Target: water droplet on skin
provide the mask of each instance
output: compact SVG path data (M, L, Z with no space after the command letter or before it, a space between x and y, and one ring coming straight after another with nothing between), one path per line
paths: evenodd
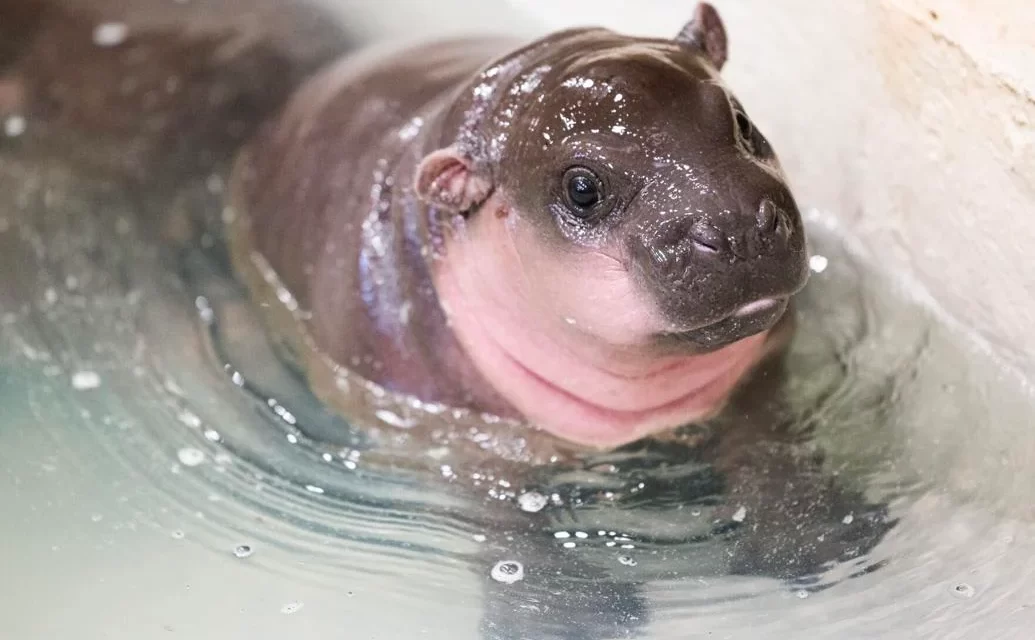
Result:
M304 603L300 602L293 602L284 605L281 609L281 613L286 615L293 614L297 612L303 608Z
M828 267L829 261L825 256L819 255L815 255L810 258L809 263L810 269L815 273L822 273Z
M570 533L566 531L558 531L554 533L554 537L557 539L566 539L571 537Z
M216 430L209 429L204 432L204 437L210 441L214 442L218 442L220 439L220 435Z
M636 566L638 561L628 556L620 556L618 559L619 563L626 566Z
M589 537L587 532L580 531L576 531L578 532L575 532L575 537L581 539L586 539Z
M854 520L854 515L850 513L843 518L842 521L843 524L847 525L851 524Z
M535 491L531 491L519 495L517 499L519 507L526 512L534 513L542 510L548 504L548 497Z
M298 438L295 434L291 433L290 433L286 435L286 438L289 443L293 445L298 443Z
M974 587L966 583L958 583L952 589L952 593L958 597L963 598L970 598L974 596L976 592Z
M795 595L800 599L804 599L808 598L810 594L807 590L801 589L803 590L798 590Z
M496 563L490 572L491 579L504 584L513 584L520 581L524 578L524 568L521 562L511 560L504 560Z
M203 463L206 457L204 452L198 449L191 447L186 447L181 449L177 453L177 457L182 465L188 467L194 467Z
M101 384L101 378L95 371L80 371L73 374L71 381L73 388L79 391L97 389Z
M732 516L732 521L740 523L746 519L747 511L746 507L740 506L735 512Z
M254 552L253 548L249 545L239 545L234 548L233 553L236 557L242 559L250 557Z
M379 420L387 424L398 428L407 429L411 428L417 424L417 421L411 418L405 418L387 410L378 410L375 414Z
M215 194L221 194L224 188L222 177L216 174L211 174L206 182L206 186L210 193Z
M565 548L575 548L577 545L577 543L573 541L567 541L569 542L564 542L562 546Z
M12 138L18 137L25 133L27 127L27 123L24 117L17 115L7 117L4 123L4 132L7 137Z
M96 26L93 32L93 42L96 46L103 47L113 47L124 43L128 36L128 27L125 23L111 22L101 24Z
M318 494L322 494L326 491L322 488L314 485L306 485L306 490L312 493Z

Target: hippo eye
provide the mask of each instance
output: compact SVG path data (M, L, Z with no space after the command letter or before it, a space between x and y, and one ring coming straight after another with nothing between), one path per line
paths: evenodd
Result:
M735 116L740 140L753 155L757 155L757 150L755 144L755 133L754 128L750 120L747 116L740 108L736 108Z
M568 206L574 215L581 218L589 217L593 213L593 209L604 199L603 187L599 178L591 171L582 167L577 167L568 170L565 174L564 179L565 192Z
M773 153L765 136L756 128L751 120L746 114L744 109L737 100L733 100L733 107L738 141L747 152L762 160L772 159Z

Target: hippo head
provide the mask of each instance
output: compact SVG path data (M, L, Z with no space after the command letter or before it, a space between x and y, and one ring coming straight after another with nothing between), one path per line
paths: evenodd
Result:
M565 438L597 444L615 444L712 413L762 353L766 334L784 314L791 295L803 288L808 274L803 222L772 147L718 76L727 56L725 30L715 10L704 4L673 40L634 38L599 29L568 30L532 45L484 71L469 88L456 139L427 155L418 169L417 191L432 206L456 213L463 220L438 271L441 294L454 313L458 334L482 369L525 415Z

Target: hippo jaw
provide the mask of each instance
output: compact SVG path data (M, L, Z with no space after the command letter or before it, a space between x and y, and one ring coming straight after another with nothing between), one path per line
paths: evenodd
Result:
M544 260L531 252L528 240L534 233L507 204L503 194L494 194L487 203L494 213L456 222L461 228L452 233L443 256L434 263L433 282L452 331L478 371L528 423L566 441L596 448L610 448L711 416L721 408L735 388L770 349L768 325L730 344L710 349L688 346L676 333L659 340L667 320L629 271L619 271L610 257L597 253L573 257L581 266L579 273L596 273L597 277L566 278L563 268L551 270L540 281L533 281L535 266ZM781 315L785 302L747 305L736 321L750 320L756 314ZM540 284L547 280L570 292L571 305L565 309L562 296ZM599 309L627 309L629 315L599 313ZM696 330L703 336L708 327Z

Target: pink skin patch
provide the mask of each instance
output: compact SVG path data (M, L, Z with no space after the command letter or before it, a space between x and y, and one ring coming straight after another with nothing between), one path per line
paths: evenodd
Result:
M453 330L480 372L531 423L561 438L589 446L613 447L714 414L765 350L766 333L753 336L714 352L698 355L661 354L651 337L667 328L662 316L636 285L621 258L595 251L576 251L560 256L534 235L536 231L514 211L506 208L499 195L495 195L448 240L445 258L435 266L435 283Z
M16 113L24 108L25 98L25 92L23 84L18 77L6 77L0 76L0 116L4 116Z

